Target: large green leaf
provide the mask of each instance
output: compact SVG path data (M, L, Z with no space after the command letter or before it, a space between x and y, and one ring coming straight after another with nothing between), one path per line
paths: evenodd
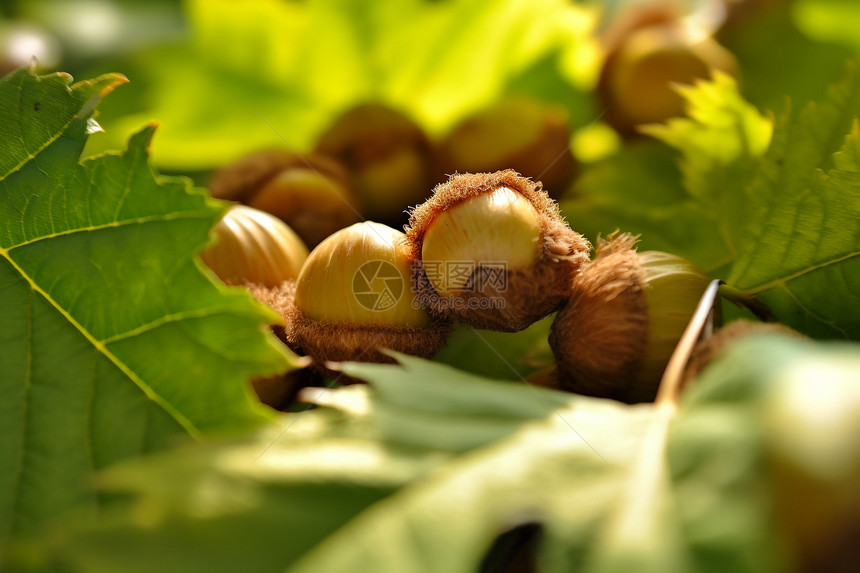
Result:
M857 150L860 133L855 119L853 131L845 136L860 110L860 75L853 71L844 81L831 88L828 100L821 105L809 105L796 120L787 114L779 124L772 144L757 176L750 185L749 212L738 257L729 276L729 282L752 293L768 292L764 299L772 304L782 319L815 335L860 338L860 292L855 285L860 284L860 165Z
M157 179L148 164L147 148L154 129L150 126L131 138L127 151L77 162L87 134L98 126L90 119L98 99L125 78L116 75L71 85L69 75L37 76L23 68L0 81L3 171L0 175L0 373L0 467L0 537L33 531L43 520L83 501L95 507L97 497L85 484L92 472L120 459L164 446L178 435L228 431L248 427L264 419L261 407L253 401L247 379L288 369L289 353L278 349L263 324L275 320L272 313L253 303L247 293L216 285L193 255L208 241L208 232L227 206L190 187L185 179Z
M522 524L538 524L538 572L680 571L776 572L785 570L796 551L780 532L797 524L798 515L776 527L775 503L780 500L797 504L804 496L803 484L786 501L775 488L785 476L775 458L787 458L798 471L844 489L851 486L860 450L850 413L859 407L856 376L858 346L846 343L818 343L769 334L743 341L713 363L677 406L670 402L633 406L484 379L423 360L401 357L402 366L353 364L343 366L350 375L369 378L371 386L308 390L305 397L325 408L283 416L278 425L241 442L207 444L119 465L105 473L101 481L108 491L131 493L130 499L109 506L106 519L67 529L49 559L42 552L41 571L61 566L79 572L138 571L284 571L475 572L500 533ZM826 402L832 418L804 410L803 404ZM45 551L43 545L18 548L17 557L41 562L31 552ZM834 386L824 402L817 396L822 375ZM827 433L822 425L842 428L838 434Z

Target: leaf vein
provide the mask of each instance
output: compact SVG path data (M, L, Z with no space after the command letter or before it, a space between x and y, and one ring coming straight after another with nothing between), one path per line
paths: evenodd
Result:
M59 232L35 237L7 247L5 251L10 251L14 249L36 243L41 241L85 232L89 232L122 227L139 224L144 224L156 222L162 222L182 219L209 218L211 214L201 210L199 211L181 211L164 214L147 216L134 218L121 221L113 221L98 225L92 225L85 227L80 227Z
M827 267L831 265L838 264L855 257L860 256L860 251L854 251L843 256L823 262L819 264L808 267L802 270L786 276L777 278L765 283L745 288L744 291L751 294L758 294L771 289L779 287L787 287L787 283L797 279L805 275Z
M16 262L5 249L0 249L0 252L30 285L32 290L36 291L68 321L75 329L79 331L94 348L112 363L127 377L138 386L149 399L157 404L182 426L190 435L196 438L200 437L200 430L185 416L166 400L157 393L133 370L113 353L59 304L50 294L41 288Z

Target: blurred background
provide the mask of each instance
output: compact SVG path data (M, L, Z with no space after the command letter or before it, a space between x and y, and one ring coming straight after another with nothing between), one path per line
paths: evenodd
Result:
M37 58L39 72L66 71L80 81L107 72L121 72L131 81L102 102L98 121L106 131L90 138L86 154L123 148L129 135L151 121L160 124L152 149L154 165L163 172L186 174L224 198L253 203L256 191L279 170L304 167L286 156L321 157L313 171L325 172L329 181L341 181L363 216L398 226L406 221L404 209L425 199L433 185L455 171L489 171L510 167L541 181L570 215L588 214L576 227L591 238L622 224L632 232L654 231L637 219L606 222L591 216L594 204L581 202L604 161L624 162L630 149L639 178L678 182L674 157L640 132L640 126L684 114L683 102L672 86L721 72L735 78L744 97L764 113L781 114L789 99L798 106L822 96L860 47L860 4L852 0L618 0L580 3L569 0L382 0L371 2L352 0L4 0L0 14L0 64L4 73ZM668 185L648 185L650 198L669 202L675 192ZM644 247L666 248L658 230L645 239ZM708 271L719 271L715 263L693 259ZM261 149L275 155L253 158ZM303 237L311 247L320 238Z
M93 139L91 151L122 147L129 133L150 120L162 124L153 149L156 165L173 171L210 170L258 148L287 143L301 151L310 150L326 126L340 113L359 103L381 102L410 117L432 138L442 138L465 117L513 95L564 108L576 159L590 163L613 149L613 138L600 119L624 123L624 118L612 117L614 103L600 100L597 88L603 62L636 31L682 18L685 31L669 43L696 43L711 35L736 61L732 71L742 79L744 96L761 109L779 109L786 95L801 102L818 96L841 73L846 56L860 46L855 24L860 20L860 5L849 0L690 0L579 2L556 0L521 1L401 0L366 2L347 0L114 0L4 0L0 5L0 49L3 72L28 63L34 54L42 71L63 70L82 80L105 71L123 72L132 82L104 101L100 121L108 133ZM674 70L680 81L697 71L689 68ZM726 66L726 62L707 61L701 69Z

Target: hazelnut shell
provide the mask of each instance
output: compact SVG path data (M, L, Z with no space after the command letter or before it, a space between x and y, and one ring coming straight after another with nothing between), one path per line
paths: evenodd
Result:
M571 230L559 213L558 205L542 190L541 185L518 175L513 169L498 172L479 174L455 174L447 182L437 186L429 200L412 210L406 234L412 251L411 255L418 263L414 277L416 290L420 299L435 315L462 322L474 327L509 332L519 331L558 309L567 300L573 279L582 265L588 262L591 246L585 238ZM422 260L422 250L426 234L442 214L466 201L496 191L504 186L525 198L537 212L539 231L533 264L523 268L507 268L504 286L500 288L485 281L472 281L482 284L482 288L462 292L453 297L442 297L433 289ZM474 276L490 271L477 261L473 272ZM486 305L486 300L501 299L501 305ZM480 240L480 236L472 239L464 237L465 241ZM500 218L499 225L505 225L504 220Z
M450 333L450 324L433 316L417 304L410 286L412 263L403 234L387 226L367 221L339 231L324 241L311 253L294 285L288 283L281 288L278 301L269 304L283 315L286 323L285 337L289 346L295 351L312 357L318 368L324 368L327 361L393 362L391 358L379 351L384 348L422 357L430 357L444 345Z
M274 287L287 280L294 279L299 275L301 267L308 255L308 251L301 239L281 220L265 212L242 205L234 205L213 228L214 241L200 255L201 259L225 283L235 285L251 283Z

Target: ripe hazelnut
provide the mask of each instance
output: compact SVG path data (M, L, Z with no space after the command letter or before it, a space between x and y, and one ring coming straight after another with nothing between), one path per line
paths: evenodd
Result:
M269 287L276 287L285 281L295 279L308 255L308 250L298 236L281 220L265 212L244 205L234 205L213 228L214 241L200 255L204 263L225 283L233 285L257 284Z
M510 170L495 173L453 175L448 182L436 187L430 199L412 211L407 234L414 258L420 260L420 268L416 275L416 288L421 300L434 314L462 322L475 327L511 332L519 331L556 310L567 299L573 279L582 264L588 262L590 243L572 230L559 214L558 206L540 186Z
M448 324L431 316L418 302L410 287L413 262L403 233L379 223L366 222L355 224L330 236L314 249L303 266L296 282L293 302L285 312L288 344L311 357L319 366L331 361L392 362L390 358L379 351L384 348L422 357L430 357L444 345L450 330Z
M582 394L612 398L631 403L653 400L666 365L709 283L709 278L689 262L672 254L654 251L637 253L634 247L636 238L628 234L621 234L600 242L596 259L580 273L573 285L569 302L559 312L552 326L549 341L558 365L559 383L562 388Z

